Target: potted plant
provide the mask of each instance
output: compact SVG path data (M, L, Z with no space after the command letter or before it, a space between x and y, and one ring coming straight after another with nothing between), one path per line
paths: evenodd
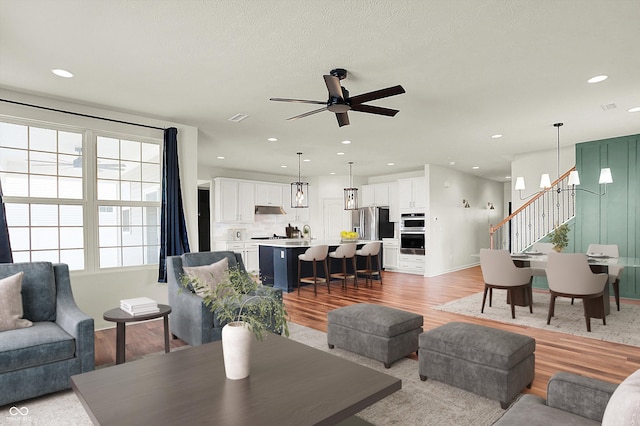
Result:
M569 229L570 231L569 225L566 223L555 227L553 232L550 235L550 242L554 245L554 249L556 252L560 252L564 250L567 246L569 241L568 237Z
M287 322L288 314L280 294L273 287L264 286L246 272L238 268L230 268L222 279L213 290L205 283L187 276L183 276L181 282L184 287L190 286L198 292L202 292L204 304L215 314L221 323L226 323L222 331L222 341L226 376L230 379L242 379L249 376L249 359L252 336L262 341L269 330L290 336Z

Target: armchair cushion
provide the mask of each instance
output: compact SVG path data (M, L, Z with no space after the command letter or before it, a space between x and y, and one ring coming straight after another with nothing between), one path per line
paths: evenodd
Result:
M600 422L602 421L603 415L608 402L611 396L616 388L615 384L599 380L565 372L560 372L552 376L547 385L547 404L552 407Z
M224 280L225 275L229 268L229 262L227 257L208 265L198 266L183 266L183 270L188 277L193 280L198 280L212 291L214 291L218 284ZM195 289L195 293L202 297L203 297L205 293L204 289Z
M18 273L22 271L24 274L22 282L22 297L24 313L24 318L33 322L46 321L56 321L56 285L55 276L52 263L48 262L32 262L26 263L4 264L0 271L0 278L4 278Z
M23 309L21 292L23 273L22 272L2 279L0 279L0 332L20 328L28 327L32 325L31 321L23 319Z
M613 425L617 426L636 425L640 422L640 369L626 378L617 388L614 392L606 407L602 423L604 425Z

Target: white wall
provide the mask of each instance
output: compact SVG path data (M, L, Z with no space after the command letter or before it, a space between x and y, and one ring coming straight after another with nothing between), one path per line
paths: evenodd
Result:
M160 303L167 303L168 297L165 284L158 283L158 266L154 265L146 267L124 268L109 272L71 272L72 289L78 306L86 313L94 318L96 329L115 326L103 320L103 312L118 306L120 299L145 296L155 299ZM56 100L0 89L0 98L85 114L165 128L175 126L178 130L179 156L183 202L191 251L198 251L197 224L197 158L198 128L130 114ZM139 136L163 139L162 131L55 112L0 102L0 116L36 120L46 123L61 124L104 131L110 131Z

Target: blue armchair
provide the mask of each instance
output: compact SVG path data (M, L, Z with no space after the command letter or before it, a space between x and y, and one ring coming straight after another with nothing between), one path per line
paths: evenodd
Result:
M169 317L170 329L173 336L179 338L191 346L195 346L220 340L222 329L224 325L210 309L204 305L202 298L180 284L180 279L184 273L183 266L190 267L208 265L221 260L226 257L230 269L235 268L246 271L240 254L229 251L215 251L211 252L187 253L180 256L171 256L167 258L167 272L168 298L172 311ZM282 292L279 288L276 295L282 299Z
M85 314L76 306L71 289L68 266L64 264L54 264L47 262L0 264L0 280L23 271L22 290L23 317L33 322L31 327L14 329L0 332L0 406L69 388L70 388L70 376L94 370L95 363L94 344L94 320Z

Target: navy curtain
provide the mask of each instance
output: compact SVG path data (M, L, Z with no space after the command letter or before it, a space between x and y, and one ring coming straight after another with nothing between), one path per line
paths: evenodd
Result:
M6 213L3 200L2 186L0 181L0 263L13 263L12 253L10 243L6 218Z
M167 282L166 261L167 256L174 256L190 252L188 241L186 225L184 216L179 174L178 157L177 128L167 128L164 133L163 168L161 217L161 233L159 267L159 275L158 282Z

